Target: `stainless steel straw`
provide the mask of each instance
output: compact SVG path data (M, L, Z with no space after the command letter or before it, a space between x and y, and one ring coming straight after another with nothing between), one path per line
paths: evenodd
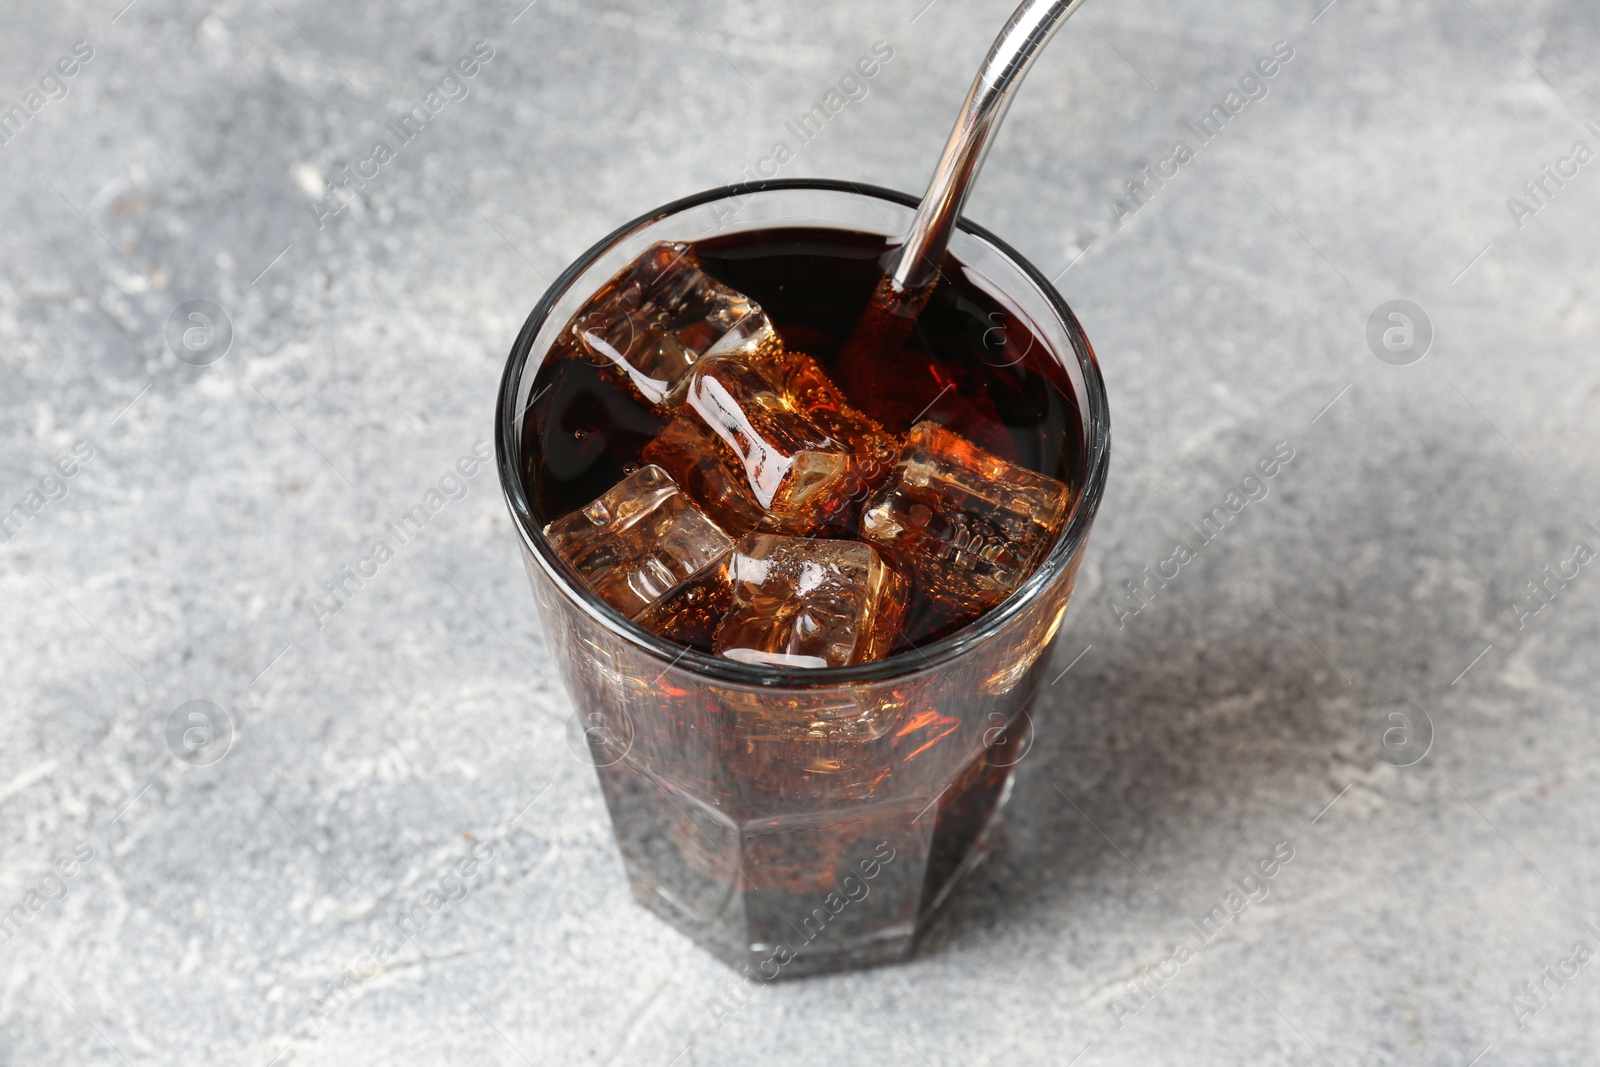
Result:
M894 293L904 299L933 283L956 220L1016 90L1041 50L1084 0L1024 0L996 39L972 85L915 218L888 279Z

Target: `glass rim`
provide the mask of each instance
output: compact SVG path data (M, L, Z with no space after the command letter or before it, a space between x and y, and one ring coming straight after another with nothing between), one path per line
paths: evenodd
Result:
M784 670L754 665L702 652L665 639L638 626L597 596L553 549L532 512L519 461L517 393L535 338L551 312L581 274L625 237L667 218L710 203L773 191L832 192L887 201L915 211L920 199L894 189L840 180L799 178L740 183L705 190L662 205L616 228L577 257L550 285L530 313L514 343L501 379L495 413L496 462L503 492L524 545L565 594L597 622L630 644L698 675L755 688L808 689L877 682L935 669L997 634L1067 570L1081 552L1104 492L1110 453L1109 405L1097 359L1080 323L1053 283L1022 255L990 231L961 216L956 228L988 244L1038 288L1050 309L1066 329L1083 378L1085 396L1071 398L1083 414L1086 452L1084 483L1067 524L1044 559L1010 596L979 618L944 637L882 659L849 666ZM819 229L845 229L819 220Z

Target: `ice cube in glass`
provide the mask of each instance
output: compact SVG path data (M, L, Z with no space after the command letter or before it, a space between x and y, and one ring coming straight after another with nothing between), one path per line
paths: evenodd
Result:
M759 362L785 399L804 414L818 430L844 445L854 461L856 473L868 484L875 484L888 474L898 452L898 443L875 421L850 404L845 395L816 360L802 353L779 350L761 354Z
M544 533L552 545L597 595L628 617L633 617L732 548L733 541L683 493L664 470L653 465L643 466L588 505L547 525Z
M919 599L920 634L906 634L912 640L941 633L975 618L1007 597L1041 563L1061 528L1072 496L1067 484L1000 459L929 420L912 427L890 479L863 508L859 535L913 579Z
M721 354L753 355L778 342L772 325L758 304L703 273L691 247L683 243L663 243L653 246L608 283L575 318L571 331L593 356L623 373L649 402L662 408L673 409L679 402L688 369L700 359Z
M827 433L784 392L775 374L773 361L724 357L704 361L693 370L685 405L720 444L731 469L742 474L753 498L772 515L768 525L793 534L853 526L854 501L866 493L859 491L861 463L847 442Z
M836 667L868 661L886 656L899 631L907 603L907 584L866 544L851 541L810 539L768 534L746 535L729 559L732 602L715 636L716 653L746 663L786 669Z

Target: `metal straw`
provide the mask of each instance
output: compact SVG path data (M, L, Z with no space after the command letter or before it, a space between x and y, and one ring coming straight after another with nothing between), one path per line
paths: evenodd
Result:
M1083 0L1024 0L996 39L974 81L909 232L887 280L895 294L904 297L918 292L933 283L956 221L993 138L1018 87L1040 51Z

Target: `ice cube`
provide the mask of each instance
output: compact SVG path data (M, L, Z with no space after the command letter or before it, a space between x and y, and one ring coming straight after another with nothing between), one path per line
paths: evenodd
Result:
M932 422L924 420L911 429L889 482L864 506L859 534L914 580L918 595L918 632L905 634L910 641L937 635L974 618L1009 595L1034 570L1054 542L1067 513L1071 492L1063 482L1002 460Z
M597 293L573 320L572 332L594 356L621 371L650 403L669 409L677 406L688 369L702 357L735 353L751 357L778 342L768 317L755 302L704 274L691 247L683 243L660 243L649 249Z
M732 602L715 636L716 653L742 662L785 669L835 667L882 658L892 646L904 616L908 591L905 581L884 563L871 547L860 542L808 539L766 534L746 535L729 559Z
M663 467L700 506L734 536L755 530L800 535L822 531L853 529L859 502L890 473L899 445L874 422L853 408L813 358L777 347L752 358L725 356L704 360L698 370L704 381L692 387L688 410L644 450L644 459Z
M851 405L845 395L815 360L801 353L781 351L763 354L760 361L763 366L771 368L771 377L782 393L791 403L805 413L816 427L831 438L844 444L858 464L858 472L867 483L876 484L888 475L898 451L898 443L875 421Z
M670 640L712 653L715 634L732 600L732 591L729 576L728 556L724 556L679 585L634 617L635 622L646 629Z
M680 490L664 469L650 465L644 466L585 507L549 524L544 531L555 550L573 567L595 593L627 617L633 617L733 547L733 541Z
M691 372L685 405L721 443L730 468L742 472L753 497L771 516L762 527L800 534L853 527L855 514L874 481L887 474L893 442L877 426L842 402L836 411L820 407L814 413L802 406L826 379L810 358L787 352L768 353L758 358L720 357L701 361Z
M730 468L723 455L692 418L680 416L644 448L641 458L666 470L683 491L731 536L738 537L755 529L767 519L768 513L751 494L742 473Z

